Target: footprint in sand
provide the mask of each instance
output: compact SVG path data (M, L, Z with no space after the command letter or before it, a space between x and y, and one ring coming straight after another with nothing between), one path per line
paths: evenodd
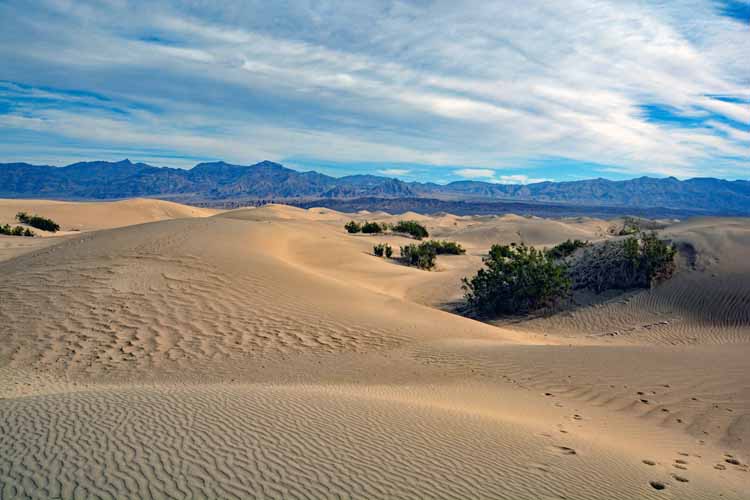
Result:
M652 460L646 459L642 460L642 464L643 463L650 466L655 466L656 464L656 462Z
M675 474L672 475L672 476L676 481L680 482L685 483L689 482L689 479L679 475Z
M575 449L569 447L563 446L555 446L556 450L561 454L564 455L577 455L577 453Z
M650 481L649 483L654 489L659 490L664 490L666 487L667 486L663 483L658 481Z

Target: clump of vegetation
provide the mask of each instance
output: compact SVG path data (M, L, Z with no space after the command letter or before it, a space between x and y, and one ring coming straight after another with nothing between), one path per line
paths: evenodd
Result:
M381 257L391 258L393 253L393 248L389 244L385 243L381 243L373 247L373 251L376 256Z
M569 239L565 241L547 250L546 249L547 256L553 259L563 259L573 254L577 249L589 246L589 243L578 239L572 240Z
M409 221L405 221L401 220L391 228L395 232L403 233L408 234L412 236L416 239L420 240L429 236L427 229L416 221L411 220Z
M625 236L638 234L641 230L640 225L638 220L627 216L624 220L623 226L618 233L619 236Z
M0 234L5 235L14 236L18 236L31 237L35 236L33 232L27 228L20 226L11 227L10 225L6 224L0 227Z
M627 254L638 270L642 272L645 277L648 287L665 280L672 276L676 268L675 259L677 252L676 247L670 243L660 240L654 232L642 234L640 239L630 237L626 242L626 250ZM632 243L633 239L637 243Z
M421 239L429 236L427 229L423 226L415 221L400 221L396 224L372 222L365 221L361 224L353 220L344 225L347 232L352 233L379 234L390 230L396 232L408 234L417 239Z
M514 314L525 314L546 307L552 306L569 295L571 288L571 282L565 264L557 263L544 252L521 243L508 245L493 245L488 256L484 260L484 267L471 279L463 278L463 287L468 308L474 313L481 316L492 316Z
M371 222L365 221L362 225L361 232L367 234L378 234L383 232L384 230L383 226L376 222Z
M400 249L401 260L408 265L420 268L420 269L429 270L434 268L437 254L435 247L426 242L418 245L414 244L403 246Z
M370 222L366 221L361 224L353 220L344 225L347 232L354 234L354 233L377 234L384 232L388 229L388 225L384 223L382 224L375 222Z
M24 212L18 212L15 218L20 222L41 230L52 232L56 232L60 230L60 226L56 223L53 220L36 215L31 216Z
M574 289L589 289L597 293L613 289L625 290L636 288L650 288L672 276L676 268L675 259L677 251L673 245L659 239L655 233L651 232L630 237L623 240L605 242L586 251L571 268L571 274Z
M435 251L437 255L441 255L445 254L452 255L460 255L465 254L466 250L459 244L455 242L440 240L432 240L422 243L422 245L427 245L432 247Z
M361 232L362 228L360 224L353 220L349 222L344 226L347 231L347 232L352 234Z

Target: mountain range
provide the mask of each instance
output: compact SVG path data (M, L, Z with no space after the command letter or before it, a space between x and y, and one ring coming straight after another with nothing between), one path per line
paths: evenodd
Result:
M598 179L564 182L543 182L525 185L500 184L477 181L458 181L443 185L432 183L406 182L392 178L370 175L355 175L336 178L313 171L300 172L269 161L247 166L230 164L222 161L201 163L190 169L157 167L143 163L134 163L126 159L118 162L97 161L76 163L62 167L16 163L0 164L0 197L13 198L88 199L117 199L135 197L151 197L203 204L231 200L237 201L270 200L298 202L302 200L415 199L528 202L594 206L644 208L654 207L688 211L692 214L733 215L750 215L750 182L742 180L730 181L713 178L676 179L643 177L620 181Z

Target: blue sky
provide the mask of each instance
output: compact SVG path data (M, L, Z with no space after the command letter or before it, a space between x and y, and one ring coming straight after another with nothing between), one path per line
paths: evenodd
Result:
M643 175L689 177L750 178L750 0L657 0L399 1L240 1L0 0L0 161L23 161L59 165L93 159L145 161L160 166L190 167L197 162L220 159L245 165L269 158L296 169L312 169L331 174L370 173L412 180L443 182L464 179L519 183L601 177L620 179Z

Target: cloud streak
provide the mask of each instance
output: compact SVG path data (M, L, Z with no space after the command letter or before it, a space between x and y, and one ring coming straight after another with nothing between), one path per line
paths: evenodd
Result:
M750 42L750 30L740 20L744 1L685 0L661 2L539 0L527 2L428 2L316 2L314 8L303 2L272 6L265 2L67 2L51 0L29 3L11 0L0 4L0 17L11 20L0 34L0 153L8 159L56 159L105 156L115 151L130 151L133 158L160 157L162 164L184 165L187 159L221 158L243 162L301 157L333 162L411 163L431 167L435 177L488 170L496 180L495 169L531 167L545 157L581 163L581 175L607 174L584 165L599 164L624 174L749 176L750 68L737 62ZM529 181L541 178L530 172L519 174Z

